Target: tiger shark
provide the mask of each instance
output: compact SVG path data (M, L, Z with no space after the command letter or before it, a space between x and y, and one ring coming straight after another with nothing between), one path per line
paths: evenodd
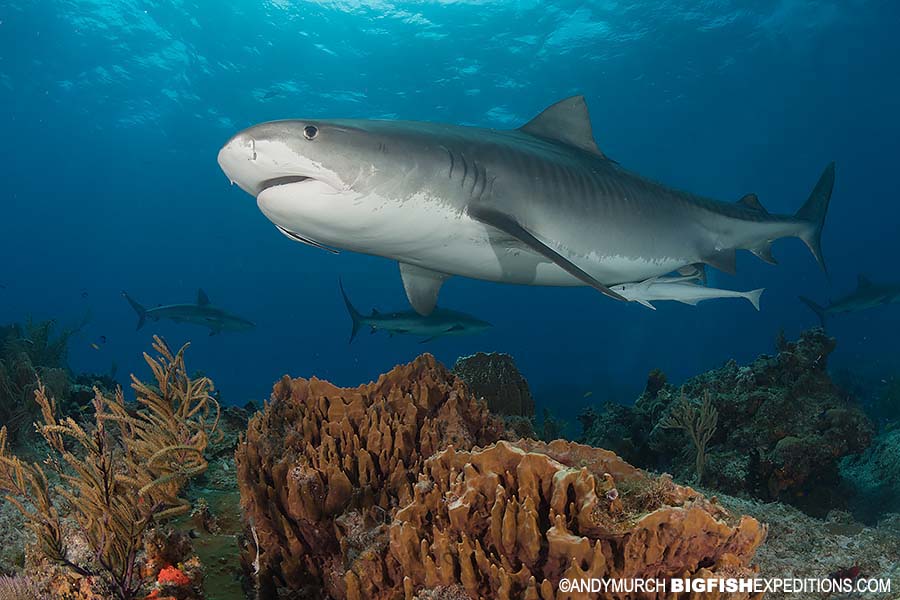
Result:
M894 284L885 284L873 282L864 275L858 275L857 288L850 294L831 302L826 306L821 306L808 298L802 296L798 298L815 312L818 317L823 328L826 324L826 318L836 314L856 312L892 303L900 303L900 285Z
M136 329L141 329L148 318L154 321L161 319L167 319L180 323L190 323L210 328L210 336L216 335L224 331L239 331L254 328L255 324L248 320L212 305L206 293L201 288L198 292L197 302L193 304L179 304L163 305L148 309L137 302L123 290L122 294L137 314L138 318Z
M336 252L341 249L397 260L406 295L415 311L426 316L434 309L442 283L452 275L505 283L553 286L589 286L616 300L627 300L609 286L641 281L704 264L733 274L736 250L745 249L772 264L771 242L784 237L800 237L824 270L820 238L834 182L834 163L827 166L808 199L794 215L770 214L752 193L735 202L722 202L661 185L627 170L601 152L594 140L585 98L576 96L559 101L518 129L504 130L410 121L297 119L262 123L239 132L220 149L218 163L231 182L256 198L259 209L284 235L299 242Z

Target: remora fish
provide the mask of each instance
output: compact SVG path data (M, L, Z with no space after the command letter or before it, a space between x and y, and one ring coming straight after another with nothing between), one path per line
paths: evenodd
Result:
M465 335L479 333L491 327L490 323L483 321L461 312L435 307L429 316L423 316L413 311L382 313L373 309L372 314L368 316L363 315L352 305L341 282L340 289L344 302L352 320L352 329L349 342L353 341L361 327L369 326L372 333L383 330L391 335L402 334L425 336L421 343L429 342L440 337L455 335Z
M241 317L231 314L220 308L211 305L206 293L201 288L198 292L197 304L177 304L160 306L149 309L145 308L123 291L123 295L138 315L137 329L141 328L148 318L157 321L161 319L169 319L178 323L189 323L203 326L210 329L210 336L215 335L223 331L236 331L249 329L255 327L254 323Z
M420 122L361 120L286 120L256 125L233 136L218 153L218 162L228 178L257 199L258 206L283 234L297 241L326 249L334 247L398 260L408 300L416 311L426 316L434 308L442 282L453 275L508 283L561 286L589 285L614 298L624 300L610 285L648 280L701 262L730 273L735 270L735 249L746 249L772 264L771 242L786 236L802 238L824 270L820 237L834 182L834 163L827 166L805 204L793 215L770 215L752 193L735 203L725 203L663 186L624 169L597 149L583 96L560 101L517 130L499 130Z
M836 314L843 313L856 312L891 303L900 303L900 285L874 283L863 275L858 275L857 287L855 291L823 307L806 297L800 296L799 299L815 312L824 328L826 324L826 317Z
M759 301L764 288L744 292L703 286L696 283L697 276L690 277L654 278L637 283L612 285L612 289L630 301L637 302L649 308L656 310L651 301L673 300L686 304L695 305L704 300L720 298L745 298L753 305L756 310L760 310Z

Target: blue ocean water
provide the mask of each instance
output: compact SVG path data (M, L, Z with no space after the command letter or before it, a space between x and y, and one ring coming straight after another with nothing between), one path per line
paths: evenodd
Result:
M859 272L881 281L900 281L896 175L900 126L898 65L900 12L894 3L873 1L537 2L340 0L323 2L237 0L223 3L131 0L10 1L0 4L0 60L2 211L0 215L0 322L53 318L64 326L90 319L69 350L73 369L106 372L115 360L123 383L128 372L144 372L139 358L156 332L175 345L191 340L190 366L213 377L227 403L266 398L274 380L286 373L355 385L427 350L450 365L459 356L481 350L511 352L542 403L565 417L602 398L629 400L641 391L648 370L661 367L675 381L734 359L746 360L771 349L780 328L790 336L818 322L797 295L824 301L852 290ZM584 93L600 148L627 168L676 187L725 200L755 192L769 211L791 213L802 204L826 163L837 161L837 179L823 242L831 277L826 279L799 240L776 243L777 267L742 252L735 277L714 273L712 282L735 289L766 288L759 314L744 302L723 299L693 307L661 302L656 312L611 301L588 288L517 287L455 278L445 283L440 304L493 322L490 332L420 344L418 338L363 335L349 346L350 321L337 289L340 276L358 308L407 309L396 263L343 252L339 257L292 242L278 233L249 196L229 184L216 163L217 151L235 132L256 122L289 117L396 118L515 128L558 99ZM885 377L900 370L900 307L893 305L835 318L828 326L840 343L833 364ZM257 322L256 330L208 337L205 329L162 321L135 331L136 316L120 294L123 289L148 306L193 301L202 286L214 303Z

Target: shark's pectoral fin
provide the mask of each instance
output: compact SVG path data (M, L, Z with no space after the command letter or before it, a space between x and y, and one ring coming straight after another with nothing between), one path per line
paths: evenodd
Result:
M463 326L459 324L454 324L445 330L445 333L450 333L464 330Z
M602 284L589 274L540 240L519 224L516 220L501 212L492 209L476 207L469 207L469 215L480 222L495 228L515 238L533 250L551 261L574 277L612 298L622 301L628 301L624 297Z
M420 342L418 343L422 344L430 342L438 338L440 336L433 336L420 340Z
M418 313L423 316L428 316L433 310L437 302L438 295L443 282L450 276L438 272L401 262L399 266L404 288L411 306Z
M729 248L711 252L710 254L703 258L703 262L719 270L732 275L736 273L736 253L734 248Z
M636 299L635 301L645 307L655 311L656 307L652 305L649 301L642 299Z
M213 336L217 335L222 331L217 329L212 329L209 334L209 336Z

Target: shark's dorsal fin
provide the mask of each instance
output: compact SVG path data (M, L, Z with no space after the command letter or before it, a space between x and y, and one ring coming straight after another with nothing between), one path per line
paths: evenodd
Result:
M210 304L210 301L206 293L202 289L198 289L198 297L197 302L198 306L205 306Z
M598 147L593 137L589 113L583 96L579 95L564 99L550 106L519 129L523 132L539 137L573 146L602 157L605 157Z
M405 263L400 262L399 266L402 280L410 304L415 311L423 316L428 316L433 310L437 302L438 294L443 283L449 276L445 274Z
M371 314L371 316L379 316L380 314L380 312L375 308L373 308Z
M873 284L869 278L865 275L859 274L858 277L858 287L860 289L873 286Z
M750 209L755 210L764 214L769 214L759 200L757 195L754 193L748 193L736 202L738 204Z

